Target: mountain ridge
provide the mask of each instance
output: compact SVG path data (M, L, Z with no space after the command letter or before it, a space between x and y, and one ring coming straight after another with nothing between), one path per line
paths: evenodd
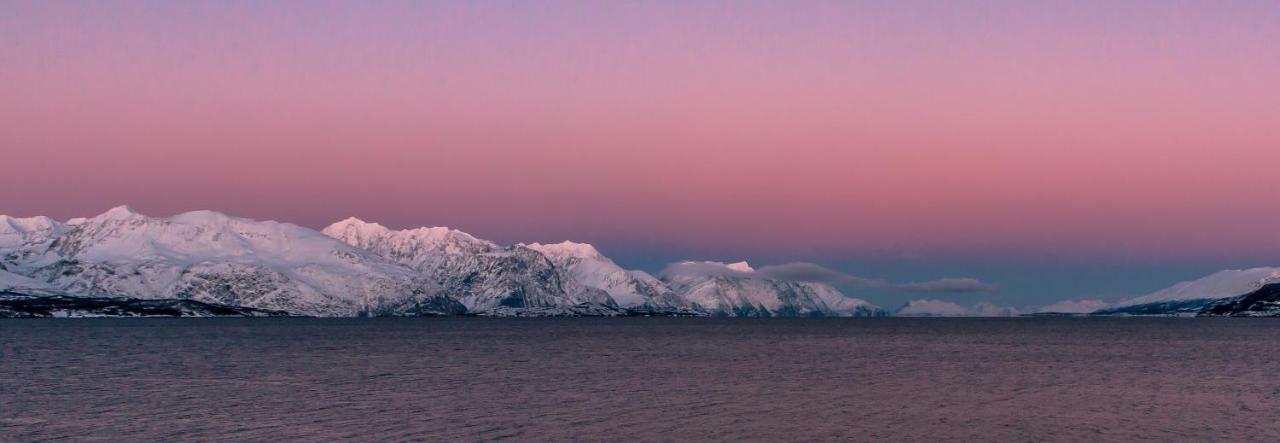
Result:
M846 296L827 284L771 280L753 276L737 281L720 275L716 283L732 290L742 300L712 309L690 299L698 294L678 291L667 281L643 271L624 269L590 244L573 242L502 245L447 227L395 229L351 216L318 230L283 222L253 220L207 210L191 211L167 217L149 217L122 204L97 215L58 222L48 217L0 217L0 289L27 297L48 297L35 305L66 306L67 297L85 297L86 306L110 306L118 313L122 302L139 312L154 312L155 301L167 300L169 312L283 312L293 315L324 316L449 315L528 316L706 315L749 311L753 316L872 315L879 307ZM749 273L755 270L744 262L723 266L727 272ZM240 311L219 311L208 306L243 307ZM82 309L77 315L97 315Z
M1269 285L1280 282L1280 268L1270 267L1257 267L1246 269L1231 269L1218 271L1198 279L1180 282L1166 288L1141 296L1123 300L1111 306L1092 312L1091 315L1199 315L1213 312L1216 306L1238 300Z

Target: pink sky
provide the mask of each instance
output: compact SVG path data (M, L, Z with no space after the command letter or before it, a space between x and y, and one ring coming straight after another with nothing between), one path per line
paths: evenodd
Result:
M1028 254L1274 256L1280 241L1280 4L1268 2L926 2L73 2L0 0L0 214L86 216L123 202L154 216L204 208L318 226L352 214L393 226L448 225L501 241L552 241L568 238L607 244L845 253L893 248Z

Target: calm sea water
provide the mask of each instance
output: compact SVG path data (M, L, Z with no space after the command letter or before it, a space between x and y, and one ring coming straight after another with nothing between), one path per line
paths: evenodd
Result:
M618 319L136 319L0 321L0 441L26 441L69 437L78 440L466 440L510 438L521 440L825 440L829 439L956 440L1275 440L1280 437L1280 321L1261 319L826 319L758 320L636 318Z

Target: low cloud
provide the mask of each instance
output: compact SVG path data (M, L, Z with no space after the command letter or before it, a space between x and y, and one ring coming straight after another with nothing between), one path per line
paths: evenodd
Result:
M944 278L937 280L896 285L897 288L913 292L967 293L978 292L987 292L995 289L994 285L988 284L973 278Z
M892 285L886 281L860 277L812 263L802 262L794 262L777 265L764 266L755 272L766 278L781 280L824 283L834 285L846 285L870 287L887 287Z
M934 317L1007 317L1020 315L1020 311L1014 307L1000 306L987 302L980 302L968 308L955 303L936 299L919 299L908 302L894 314L899 316Z
M1105 301L1094 299L1087 299L1083 300L1063 300L1050 305L1039 308L1036 312L1047 313L1082 314L1089 313L1109 307L1111 305Z
M675 279L683 277L726 276L751 277L754 273L732 268L729 265L722 262L706 261L684 261L680 262L672 263L657 274L664 279Z
M941 300L929 299L912 300L898 310L895 314L901 316L966 316L967 310L958 304Z
M757 273L770 278L782 280L824 283L834 285L844 285L873 288L892 289L914 292L949 293L961 293L984 292L994 290L995 286L973 278L946 278L921 282L893 283L884 280L864 278L816 264L804 262L789 263L762 267Z
M969 308L970 316L994 317L1017 316L1023 314L1019 309L1008 306L1001 306L986 302L980 302Z

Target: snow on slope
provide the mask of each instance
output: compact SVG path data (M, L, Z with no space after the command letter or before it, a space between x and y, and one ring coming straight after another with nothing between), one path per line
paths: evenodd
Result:
M366 250L414 268L432 269L447 265L450 260L456 257L490 253L502 249L498 245L488 241L478 239L464 232L443 227L429 227L401 230L392 230L380 224L367 222L354 217L350 217L324 228L322 233L352 246Z
M48 239L60 233L65 229L64 225L44 216L21 218L12 217L5 215L0 215L0 248L9 248L16 247L29 243L37 243Z
M1146 295L1122 301L1116 304L1114 308L1120 308L1155 303L1178 302L1196 300L1214 300L1240 296L1257 290L1267 283L1280 282L1280 268L1262 267L1243 270L1224 270L1197 280L1182 282L1168 288Z
M434 289L410 270L306 228L290 224L231 217L211 211L194 211L165 219L146 217L121 205L95 217L75 220L50 242L25 245L5 250L8 268L72 294L99 296L125 296L145 299L178 298L323 316L349 316L372 314L434 312L448 313L461 307L433 295Z
M0 284L43 289L73 296L175 298L323 316L450 314L513 315L617 315L626 309L681 312L702 309L725 315L799 316L804 315L870 315L884 312L862 300L847 297L827 284L766 278L746 263L684 262L668 267L661 280L644 272L625 270L588 244L571 243L501 246L446 227L396 230L350 217L319 232L290 224L233 217L210 211L194 211L167 218L151 218L121 206L97 216L60 223L44 217L20 218L0 216Z
M584 285L562 273L549 258L538 251L523 245L504 247L474 237L463 232L446 228L423 228L403 230L393 230L379 224L349 218L325 228L322 233L345 243L409 266L425 275L440 286L443 294L460 301L470 312L500 315L514 315L513 309L535 310L547 314L599 314L618 306L606 291Z
M566 271L569 277L588 287L605 290L620 307L659 310L675 309L688 307L688 303L674 294L666 285L648 273L623 269L610 259L600 253L591 244L566 242L551 244L530 244L524 246L542 253L560 268Z
M15 266L20 262L31 259L35 252L47 248L57 236L66 231L66 226L47 217L18 218L0 215L0 270L8 269Z
M703 262L687 261L674 264L662 272L661 278L680 296L715 315L736 316L861 316L875 314L878 308L860 299L847 297L831 286L819 283L785 281L765 278L756 275L751 267L744 262L729 264L717 262Z
M0 271L0 291L9 291L32 295L45 294L53 292L55 288L48 284L28 277L1 270Z
M1280 283L1270 283L1255 291L1209 307L1196 315L1200 316L1260 317L1280 317Z

